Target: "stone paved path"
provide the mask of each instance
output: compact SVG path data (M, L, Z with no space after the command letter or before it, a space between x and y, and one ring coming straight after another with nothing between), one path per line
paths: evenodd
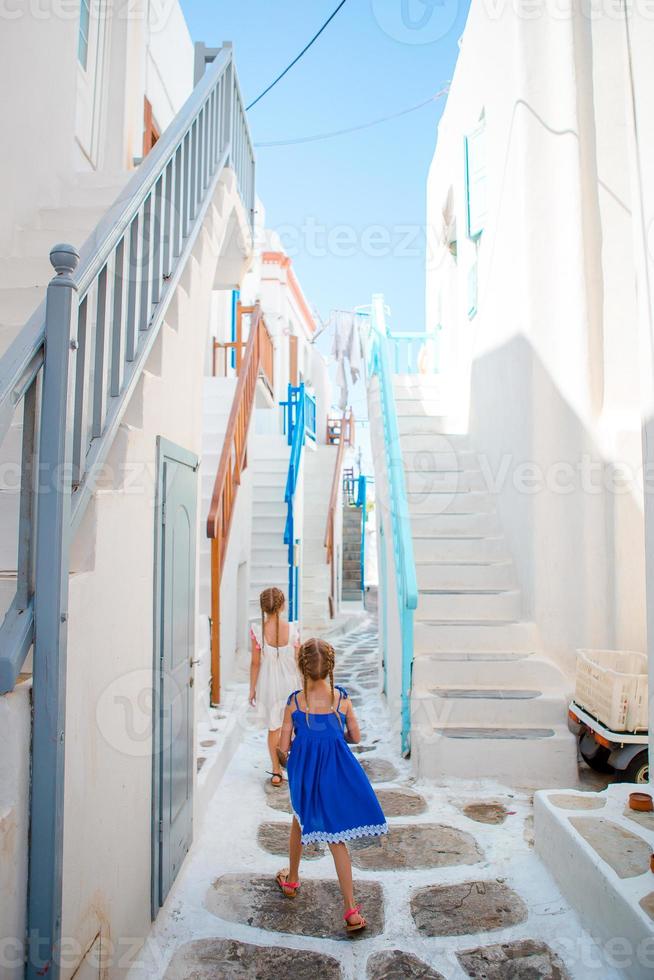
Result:
M284 899L274 887L274 873L285 864L290 809L287 788L275 789L267 782L264 734L245 729L239 748L210 806L204 825L129 980L206 980L220 978L271 980L290 975L296 980L402 980L408 978L511 980L617 980L621 975L609 965L559 893L533 850L531 839L531 800L525 794L492 783L435 785L413 780L409 762L400 758L380 691L375 625L369 619L337 641L337 679L356 697L364 737L357 756L368 772L389 820L390 836L381 842L353 842L352 849L357 891L371 928L348 938L340 922L340 898L329 853L320 844L308 849L301 873L303 887L295 902Z

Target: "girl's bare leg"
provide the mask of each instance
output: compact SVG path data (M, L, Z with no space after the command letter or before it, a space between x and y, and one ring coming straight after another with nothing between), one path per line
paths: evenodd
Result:
M277 748L279 744L281 729L268 730L268 749L272 765L271 770L274 774L279 774L281 777L281 768L277 754Z
M329 846L334 862L344 903L344 911L347 911L355 906L353 887L351 859L345 843L330 843ZM354 925L361 921L361 917L354 913L348 920L350 924Z
M289 841L289 870L288 881L293 882L299 881L299 869L303 847L301 840L301 829L297 819L293 817Z

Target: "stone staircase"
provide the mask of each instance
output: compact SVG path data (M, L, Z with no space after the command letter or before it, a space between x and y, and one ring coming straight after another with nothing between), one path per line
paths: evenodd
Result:
M356 601L361 599L362 592L361 565L362 509L344 502L343 511L342 575L342 598L346 601Z
M319 445L307 451L304 458L304 521L302 567L302 636L318 635L333 626L329 611L330 582L331 570L326 560L327 554L324 544L328 511L337 452L337 447L330 445ZM340 554L340 540L335 544Z
M412 758L419 775L441 780L449 777L490 778L517 786L573 785L577 779L575 743L567 728L568 681L556 666L544 656L535 625L522 619L522 601L513 565L499 523L494 500L486 488L477 457L464 434L453 434L439 393L438 380L412 376L396 376L395 397L412 531L419 597L414 619L414 657L412 687ZM378 390L370 388L370 419L379 419Z
M287 509L284 498L289 464L289 447L285 436L268 434L251 437L253 474L251 577L249 603L249 621L260 621L259 595L263 589L270 587L280 587L288 601L288 552L283 540Z

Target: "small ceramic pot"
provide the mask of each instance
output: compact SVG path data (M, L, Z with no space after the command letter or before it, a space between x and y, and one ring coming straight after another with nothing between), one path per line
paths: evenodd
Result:
M635 811L646 812L654 811L654 805L652 797L649 793L639 792L632 792L629 796L629 808Z

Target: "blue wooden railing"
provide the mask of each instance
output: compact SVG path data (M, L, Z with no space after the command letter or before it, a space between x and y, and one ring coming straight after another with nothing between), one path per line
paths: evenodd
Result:
M384 440L384 454L389 496L389 515L391 527L396 587L398 600L401 641L401 740L403 754L410 752L410 703L413 656L413 615L419 601L409 511L395 402L390 352L390 348L395 338L389 338L386 323L383 296L375 295L372 303L368 336L368 376L378 376ZM382 603L386 597L380 597Z
M360 570L361 591L365 593L365 538L367 519L368 488L374 482L374 478L362 474L358 476L355 505L362 510L361 520Z
M28 932L31 941L25 973L30 980L42 975L45 963L51 980L60 976L56 951L61 929L66 665L70 548L131 398L134 393L227 166L233 170L248 224L252 227L255 206L254 153L230 47L221 49L192 94L79 252L72 245L55 245L49 255L55 272L46 297L0 360L0 442L5 434L3 422L22 411L21 485L15 597L0 627L0 693L11 691L34 641L32 759ZM116 571L120 566L120 551L116 552Z
M284 428L290 448L289 465L285 493L285 500L287 511L284 534L284 541L288 550L288 615L291 622L297 621L299 612L299 581L300 569L296 556L296 547L299 543L295 536L295 495L300 471L303 448L307 438L315 442L316 436L316 398L306 391L304 382L298 386L288 385L288 400L281 403L284 410Z

